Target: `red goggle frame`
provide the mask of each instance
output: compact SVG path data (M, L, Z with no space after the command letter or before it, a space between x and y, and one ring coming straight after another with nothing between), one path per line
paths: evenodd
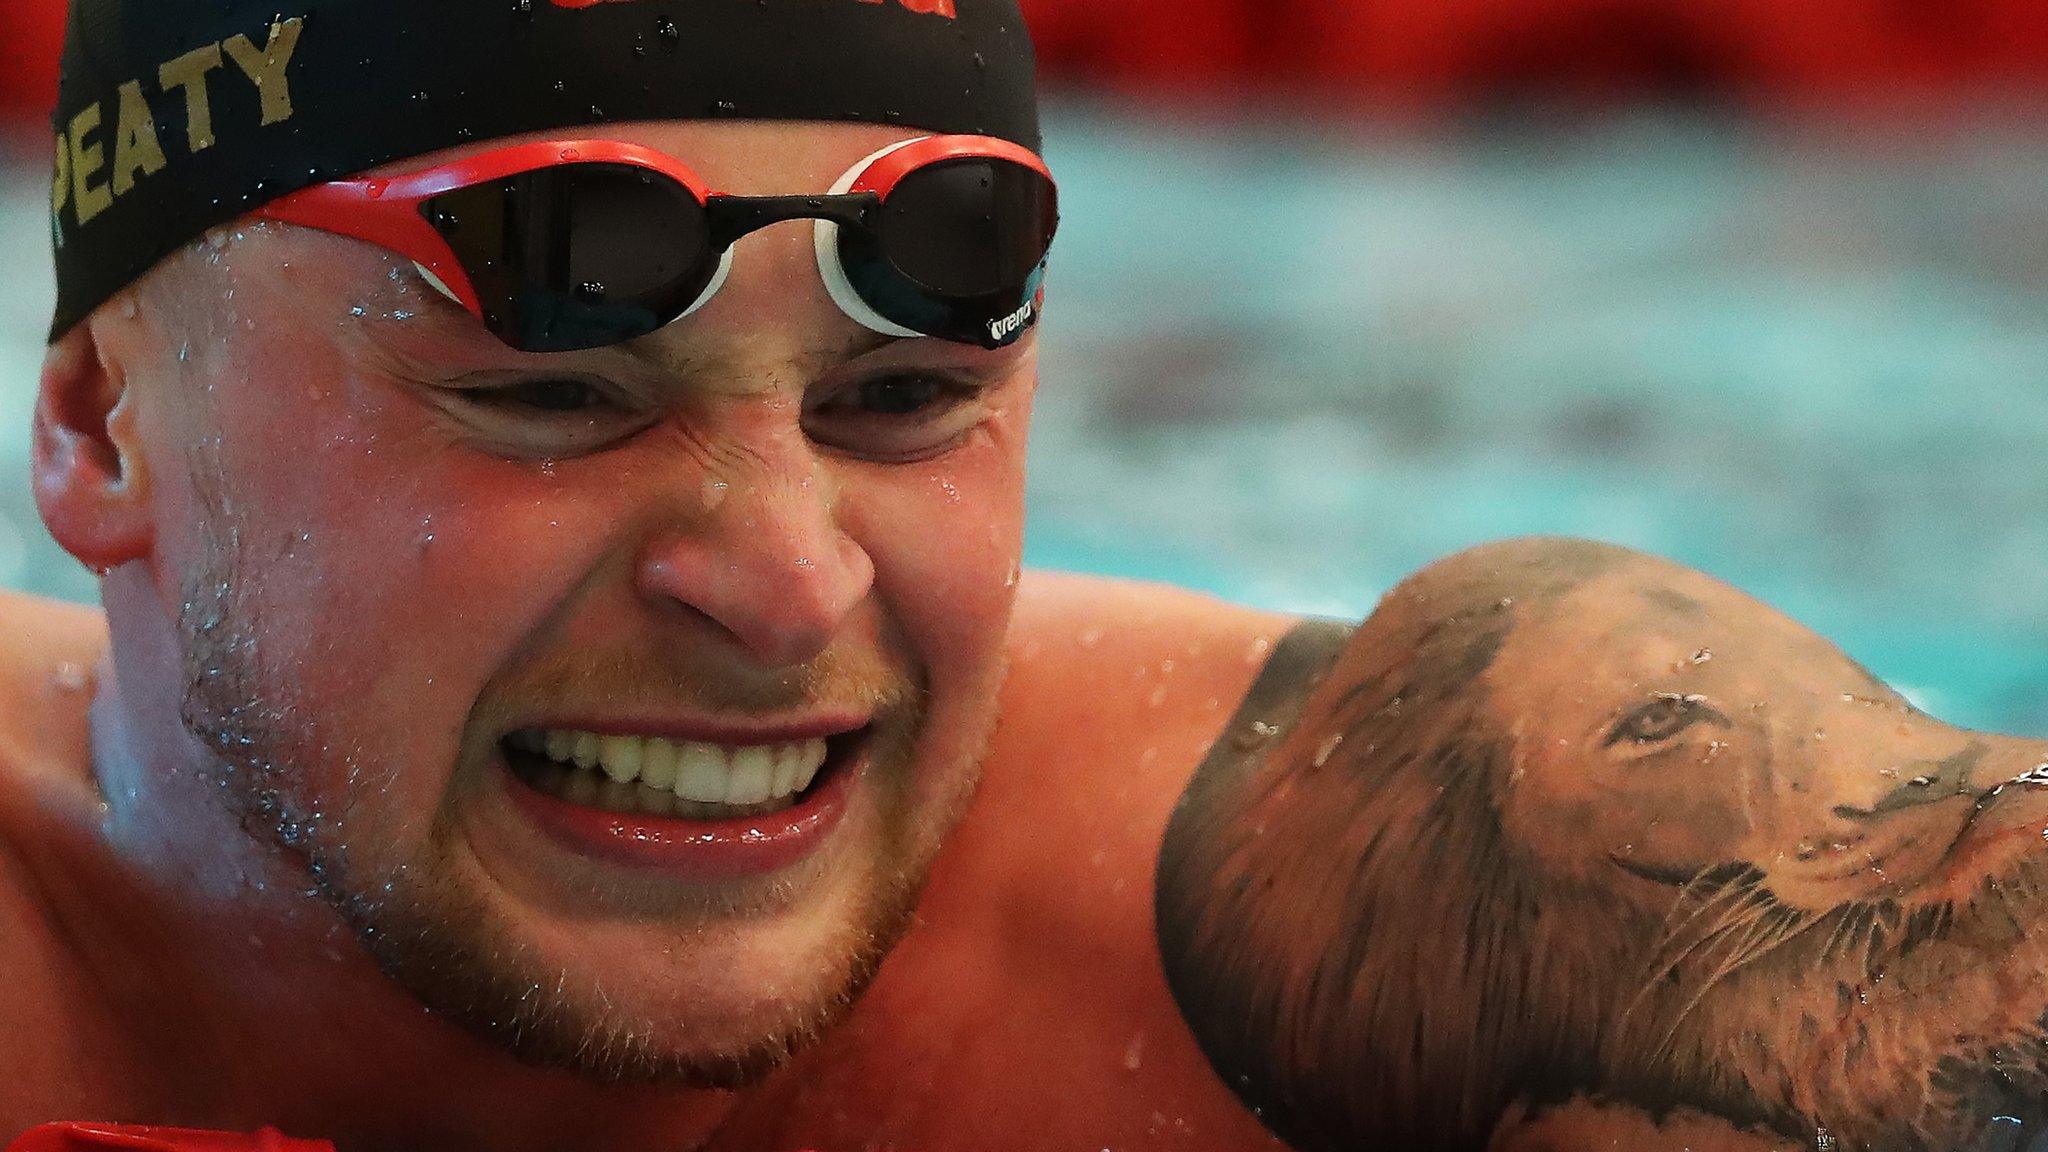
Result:
M1042 158L1010 141L978 136L932 136L905 141L867 157L823 195L741 197L719 194L681 161L647 147L609 140L546 141L506 146L397 176L325 183L287 195L256 211L257 216L367 240L411 259L433 285L484 321L504 342L529 351L562 351L620 343L702 308L724 281L737 240L784 220L813 219L819 271L836 304L866 327L894 336L928 336L995 347L1016 341L1038 318L1046 256L1058 224L1056 187Z

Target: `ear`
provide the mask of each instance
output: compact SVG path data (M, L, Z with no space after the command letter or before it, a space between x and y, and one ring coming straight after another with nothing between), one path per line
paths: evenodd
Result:
M117 357L108 354L91 320L76 326L49 349L41 378L33 425L33 485L39 513L51 534L68 553L101 575L113 568L151 554L155 530L149 508L147 475L139 443L135 398Z

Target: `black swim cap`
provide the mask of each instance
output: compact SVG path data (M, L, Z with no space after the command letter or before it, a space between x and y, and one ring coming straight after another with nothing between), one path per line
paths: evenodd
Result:
M300 187L476 140L615 121L729 118L887 123L939 133L984 134L1039 149L1033 53L1013 0L284 0L72 0L56 117L57 159L51 206L58 290L53 340L166 256L211 228Z

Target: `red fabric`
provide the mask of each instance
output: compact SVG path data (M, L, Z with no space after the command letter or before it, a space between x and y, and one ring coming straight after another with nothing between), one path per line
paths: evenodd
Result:
M1236 0L1022 0L1044 74L1050 78L1071 78L1116 91L1215 94L1225 95L1257 70L1262 24L1260 7Z
M0 129L11 127L25 129L46 124L55 99L64 12L63 0L0 0Z
M61 1122L44 1124L28 1130L7 1146L7 1152L335 1152L332 1143L322 1140L304 1140L287 1137L272 1127L249 1135L192 1129L89 1122Z
M2035 0L1735 0L1715 5L1656 0L1022 0L1048 77L1129 93L1155 93L1225 101L1243 96L1315 94L1369 107L1441 111L1549 95L1602 99L1705 96L1846 104L1994 88L2048 92L2048 4ZM35 128L45 123L54 98L63 0L0 0L0 127Z
M1546 95L1607 99L1711 97L1773 101L1856 103L1870 96L1910 97L1991 88L2048 91L2048 4L2032 0L1736 0L1716 5L1651 0L1085 0L1023 0L1049 77L1112 87L1193 91L1225 98L1247 92L1310 93L1366 105L1438 111Z

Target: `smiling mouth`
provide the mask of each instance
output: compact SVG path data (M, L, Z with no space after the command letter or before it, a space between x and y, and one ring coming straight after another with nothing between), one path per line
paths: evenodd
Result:
M764 744L726 744L647 736L617 735L565 729L527 729L513 732L500 742L513 776L526 786L559 802L628 815L712 822L770 815L797 807L851 759L869 729L863 728L835 735Z

